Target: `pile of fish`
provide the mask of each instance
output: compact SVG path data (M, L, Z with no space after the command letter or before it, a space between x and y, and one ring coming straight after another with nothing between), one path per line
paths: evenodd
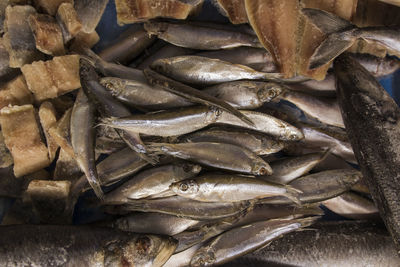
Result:
M400 39L400 7L391 6L399 1L355 0L294 1L290 0L216 0L212 5L232 23L220 23L195 20L205 4L202 0L115 0L118 24L133 24L115 40L97 53L90 49L101 39L95 30L107 5L108 0L0 0L0 81L0 196L10 206L4 209L0 229L0 261L7 266L284 266L400 266L398 254L400 247L400 108L376 80L399 71ZM371 10L380 10L393 17L377 16L369 21ZM327 222L332 216L341 221Z

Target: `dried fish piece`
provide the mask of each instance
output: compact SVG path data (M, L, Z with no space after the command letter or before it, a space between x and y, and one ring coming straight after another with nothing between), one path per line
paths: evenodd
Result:
M237 47L237 48L222 50L201 52L194 54L198 56L217 59L235 64L240 64L244 65L261 72L277 72L278 70L271 54L267 50L263 48L245 47ZM172 57L176 55L172 55L168 57Z
M379 219L379 212L372 200L370 200L364 197L352 192L346 192L341 195L334 198L323 201L322 204L330 210L344 217L357 220L374 219Z
M0 109L9 105L16 105L33 104L34 101L32 93L28 89L28 87L23 76L20 75L3 86L0 91Z
M75 158L75 156L71 143L70 126L70 122L72 110L72 108L69 108L57 122L56 125L52 126L49 130L49 134L54 140L61 148L61 150L64 150L71 158Z
M70 49L72 51L79 51L80 47L84 47L91 48L101 39L96 31L94 31L90 33L86 33L82 31L80 31L80 33L79 31L71 42Z
M211 85L226 82L244 79L255 80L268 80L275 81L281 77L281 75L277 73L265 73L256 71L244 65L234 64L220 60L197 56L179 56L181 57L176 57L164 59L159 59L151 64L150 68L164 75L171 77L176 80L185 83L203 85Z
M188 160L209 166L222 169L256 175L265 175L272 174L272 170L267 162L248 149L234 145L229 144L206 142L200 142L196 143L178 143L174 144L162 143L153 143L148 146L150 151L157 154L164 154L183 159Z
M74 0L74 7L82 24L82 31L86 33L92 33L95 29L99 22L103 14L107 4L109 0Z
M400 1L398 0L379 0L379 1L394 5L400 6Z
M89 101L82 89L80 89L73 108L71 116L71 142L75 156L75 158L79 166L84 173L89 183L93 189L97 197L101 199L103 198L103 191L102 191L95 164L95 153L94 149L95 143L95 133L93 128L95 107Z
M51 60L45 61L38 61L31 64L24 65L21 69L28 85L28 89L34 94L36 100L40 101L51 98L54 98L60 95L65 94L74 90L80 88L79 71L79 55L67 55L65 56L55 57Z
M129 202L129 199L139 199L144 198L167 191L172 183L176 182L196 176L201 171L201 167L199 165L184 163L182 164L172 164L151 168L140 173L105 195L104 202L106 204L121 204Z
M179 138L180 141L191 142L207 142L226 143L241 146L246 148L252 151L258 155L265 155L275 153L280 151L286 145L282 142L274 139L267 135L243 129L215 127L212 128L198 131Z
M66 209L69 199L69 195L71 183L68 181L58 181L38 180L34 180L29 183L28 187L25 192L25 195L29 198L32 203L35 213L37 213L41 223L56 224L68 224L72 222L72 214Z
M144 51L148 47L153 44L156 39L154 36L149 36L142 26L134 25L127 30L122 33L112 44L108 46L99 53L99 56L106 61L113 62L118 62L122 64L126 64L130 62Z
M36 49L35 40L28 22L28 17L33 14L36 14L36 10L31 6L26 5L22 6L8 6L6 9L4 25L5 31L4 39L6 48L10 57L9 66L13 68L19 68L34 61L42 58L42 54Z
M0 74L1 82L0 84L7 82L15 77L20 74L20 73L19 69L11 68L9 65L9 54L6 48L6 46L4 38L0 38Z
M263 247L267 244L283 235L311 225L320 217L311 217L307 218L290 220L286 219L278 219L258 222L248 225L230 230L220 235L207 244L197 250L189 265L195 267L200 266L211 266L228 262L234 259Z
M74 8L73 3L63 2L63 3L59 5L56 16L57 21L59 24L61 28L63 36L64 42L64 44L68 42L80 32L82 28L82 25L79 19L76 11Z
M155 199L132 200L127 204L119 206L114 206L113 211L132 211L155 212L163 213L196 220L211 220L224 218L235 215L248 208L252 205L252 201L248 201L225 203L217 203L201 202L177 196L173 196L171 197Z
M28 21L36 42L36 48L40 51L46 54L56 56L65 55L64 42L61 28L53 17L49 15L41 14L33 14L28 17Z
M214 0L213 2L217 7L222 14L228 17L231 22L231 23L236 24L246 23L249 21L248 20L245 7L245 1L243 0Z
M297 198L299 191L287 185L276 184L252 177L246 177L238 175L222 174L205 174L192 179L188 179L170 184L170 189L178 195L183 197L205 202L233 202L256 199L278 196L283 196L297 203L299 202Z
M177 241L170 237L145 234L130 233L107 228L88 226L46 225L18 225L14 226L1 226L2 241L1 246L3 249L7 243L9 248L0 250L0 259L6 265L14 265L15 262L23 262L31 266L49 266L53 265L78 266L106 266L104 265L117 266L122 263L128 266L148 266L161 267L166 260L171 256L177 245ZM47 253L53 251L58 253Z
M117 20L119 25L134 23L143 21L158 17L164 17L178 19L186 19L190 15L200 9L201 9L204 0L134 0L116 0L115 2L117 13Z
M21 106L14 106L1 109L0 114L0 122L6 146L10 151L13 157L14 163L14 173L16 177L19 177L36 171L48 166L50 163L48 156L48 151L46 147L43 143L39 131L39 127L35 117L35 108L31 105L25 105Z
M54 16L56 13L59 7L62 3L66 3L73 4L73 0L34 0L36 8L42 11L44 11L48 14Z
M239 46L262 47L258 41L257 37L244 33L197 25L187 23L183 24L164 22L158 22L152 21L144 24L144 27L149 35L155 35L159 38L177 46L202 50L213 50L234 48Z
M46 139L50 162L52 162L54 159L56 155L56 151L58 150L59 146L51 136L49 133L49 129L55 125L57 120L56 115L57 117L57 114L53 105L49 102L43 102L40 106L39 111L39 115L40 123L44 131L44 132Z
M5 141L2 133L0 131L0 168L6 168L12 165L13 164L13 160L12 156L5 143ZM4 188L2 187L0 186L0 188Z

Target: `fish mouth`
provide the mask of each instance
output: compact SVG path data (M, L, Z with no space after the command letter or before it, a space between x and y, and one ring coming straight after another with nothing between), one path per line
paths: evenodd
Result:
M160 245L158 250L156 251L156 255L157 255L154 259L152 265L152 267L159 267L163 266L166 261L170 258L175 251L177 246L178 246L178 241L171 237L168 237L163 240L161 240L162 244Z

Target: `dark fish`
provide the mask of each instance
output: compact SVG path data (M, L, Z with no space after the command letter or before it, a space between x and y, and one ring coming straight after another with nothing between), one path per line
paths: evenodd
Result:
M331 13L316 9L306 8L302 10L303 14L315 24L320 30L328 35L326 38L315 51L310 60L310 68L313 69L320 67L331 61L353 45L358 39L362 39L368 42L374 42L385 47L390 52L396 55L400 55L400 28L397 26L390 27L386 26L379 26L358 28L358 27L343 19Z
M399 123L400 119L400 108L379 83L371 74L348 55L343 55L334 62L334 67L337 79L338 97L349 138L354 148L355 155L372 196L386 225L398 248L400 248L400 195L400 159L399 155L400 133Z
M255 36L236 31L232 31L198 25L194 25L190 23L175 23L151 21L144 24L144 27L150 35L155 35L159 38L177 46L201 50L213 50L234 48L240 46L261 47L257 37Z
M400 266L400 259L387 231L379 226L371 223L344 221L336 222L323 222L315 224L310 229L288 233L281 238L274 241L264 248L222 266L227 267L232 267L247 266L251 267L272 266L308 266L312 267L329 266L341 266L345 267L360 266Z
M173 253L177 244L176 240L170 237L140 234L119 231L113 229L82 226L44 225L18 225L14 226L1 226L0 230L2 238L0 242L2 244L0 250L0 259L3 266L154 266L161 267Z
M99 53L99 56L106 61L113 62L118 62L122 64L127 64L140 54L149 46L155 41L155 37L149 37L143 27L136 25L134 25L122 33L119 37L108 46Z

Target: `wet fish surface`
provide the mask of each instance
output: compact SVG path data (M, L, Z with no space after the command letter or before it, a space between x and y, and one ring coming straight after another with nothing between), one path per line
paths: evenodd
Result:
M314 224L311 229L289 233L274 241L264 248L250 254L246 255L239 259L224 266L292 266L355 266L400 266L400 261L393 243L387 231L379 226L369 223L345 221L336 222L322 222Z
M362 172L375 203L396 245L400 248L400 220L399 195L400 189L399 176L400 164L398 146L400 142L399 117L400 109L395 102L373 76L348 55L343 55L334 62L334 68L337 76L338 92L338 97L347 131Z
M83 265L90 266L96 265L105 266L109 265L114 266L118 266L123 264L127 266L162 266L165 261L171 256L176 246L176 241L169 237L158 236L154 235L142 235L114 230L105 228L100 228L80 226L24 225L19 225L15 226L1 226L0 230L2 233L2 245L0 251L0 258L3 264L7 266L14 266L19 264L27 266L79 266Z

